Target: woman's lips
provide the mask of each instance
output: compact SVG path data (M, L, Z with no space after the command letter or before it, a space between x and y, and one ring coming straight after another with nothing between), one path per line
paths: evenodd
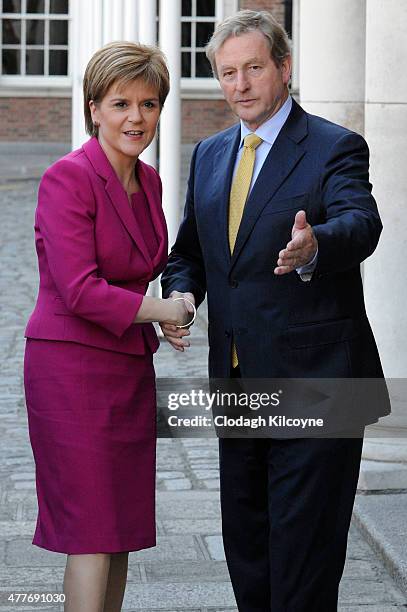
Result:
M137 140L141 139L144 134L144 132L140 131L135 131L129 130L131 131L123 132L126 137L131 139L132 140Z

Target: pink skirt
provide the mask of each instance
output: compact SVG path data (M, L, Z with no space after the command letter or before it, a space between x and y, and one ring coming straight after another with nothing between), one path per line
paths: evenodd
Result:
M155 470L156 422L155 377L151 353L142 356L117 353L70 342L27 339L25 356L24 377L30 439L36 466L36 482L39 512L33 543L48 550L70 554L109 553L138 550L155 546Z

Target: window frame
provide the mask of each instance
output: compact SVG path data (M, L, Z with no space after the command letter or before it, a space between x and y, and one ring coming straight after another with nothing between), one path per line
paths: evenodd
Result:
M182 97L191 99L204 97L207 98L222 99L223 97L218 80L214 77L181 77L181 87ZM226 17L235 13L238 9L239 0L215 0L215 26ZM205 21L205 18L200 19L194 18L189 19ZM182 44L180 48L182 49Z
M67 50L67 75L32 75L22 74L16 75L0 74L0 97L36 97L49 96L62 97L69 96L72 88L71 65L72 33L72 2L68 0L68 13L49 13L50 5L50 0L44 0L44 13L26 13L27 0L21 0L21 13L3 13L3 4L1 0L0 12L1 18L21 20L22 26L22 33L27 19L44 21L44 45L27 45L25 35L21 37L21 43L17 45L7 44L6 49L16 48L21 50L22 58L22 65L25 71L26 51L33 48L44 51L44 73L49 71L49 50ZM49 43L49 21L67 21L68 27L68 40L66 45L55 45ZM0 47L2 53L4 48L2 41L2 27L0 33Z

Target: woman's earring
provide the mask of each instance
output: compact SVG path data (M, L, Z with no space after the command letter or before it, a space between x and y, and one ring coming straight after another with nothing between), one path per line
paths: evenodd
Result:
M94 127L96 127L96 128L100 127L100 123L96 121L93 122Z

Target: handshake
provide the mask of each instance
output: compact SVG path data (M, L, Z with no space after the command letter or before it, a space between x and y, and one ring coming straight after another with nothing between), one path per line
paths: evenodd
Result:
M177 311L176 315L177 325L167 322L160 323L163 334L174 349L180 351L184 351L185 348L190 346L189 341L183 338L190 336L189 325L192 325L195 319L195 299L193 294L188 292L184 293L173 291L170 295L170 299L175 300L176 307Z

